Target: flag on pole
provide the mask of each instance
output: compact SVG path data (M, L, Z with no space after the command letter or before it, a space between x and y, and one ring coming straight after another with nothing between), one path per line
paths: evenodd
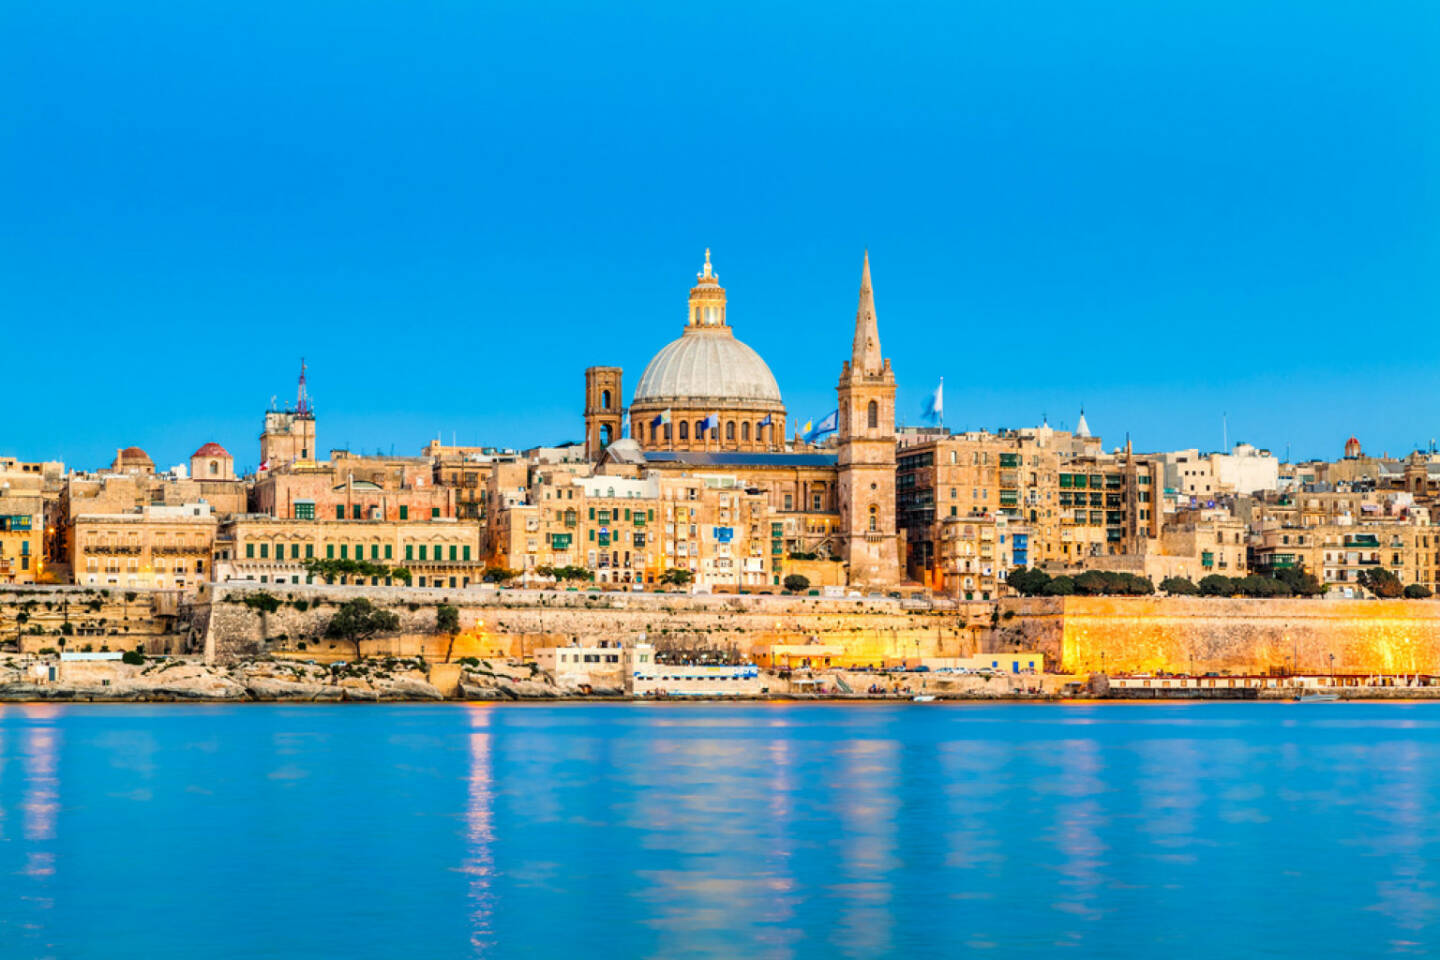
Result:
M718 412L706 416L701 422L701 427L702 431L707 431L715 428L718 432L719 424Z
M631 424L630 423L630 414L627 410L622 420L622 438L630 435Z
M925 413L926 417L943 425L943 376L939 384L926 404Z
M807 420L807 428L803 439L808 443L819 437L829 433L834 432L838 429L838 408L822 419L819 424L812 428Z
M671 421L671 408L667 408L654 417L651 423L652 427L658 427L664 424L669 424Z
M773 423L772 416L768 413L759 423L759 427L771 426Z

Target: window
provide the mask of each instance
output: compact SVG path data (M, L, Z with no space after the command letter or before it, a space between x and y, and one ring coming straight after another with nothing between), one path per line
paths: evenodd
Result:
M246 558L254 558L255 554L254 545L253 543L246 543Z
M742 423L741 434L742 441L748 442L751 438L751 429L749 421Z
M362 506L359 504L352 504L352 519L358 520L362 518Z
M440 507L431 507L431 518L438 518L440 515Z
M736 440L735 422L733 421L728 421L726 425L726 441L732 441Z
M402 504L399 508L399 519L403 521L408 519L408 506Z
M348 545L344 544L340 544L340 559L347 559L348 553Z
M294 505L294 518L299 519L313 520L315 517L315 505L313 501L297 501Z
M407 544L405 547L405 559L409 561L414 559L413 554L413 545Z
M334 559L334 544L326 544L326 559Z
M867 419L868 427L872 429L878 428L878 403L872 399L868 404L867 413Z
M314 544L305 544L305 557L308 559L312 559L314 556Z
M869 509L869 530L872 532L878 532L878 507L872 504Z
M291 548L290 555L292 559L299 559L300 545L297 543L292 543Z
M469 561L471 558L471 547L467 545L463 547L462 558L465 561Z
M601 392L601 408L605 410L610 409L611 403L611 394L608 389Z
M457 554L458 550L457 546L453 544L449 546L449 560L453 562L457 560Z
M424 562L427 558L427 545L421 544L418 548L418 559ZM438 552L438 547L437 552L436 559L439 559Z
M345 520L344 505L342 504L340 505L336 505L336 520Z
M679 439L685 440L689 438L689 425L688 421L681 421L679 425Z

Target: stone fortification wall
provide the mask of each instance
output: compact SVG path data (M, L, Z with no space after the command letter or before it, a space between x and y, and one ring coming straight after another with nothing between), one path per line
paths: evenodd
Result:
M146 652L156 654L186 654L190 628L188 613L178 591L50 585L0 585L0 644L27 654L46 649L77 651L106 649L120 651L143 647Z
M992 605L979 603L952 610L907 609L897 600L751 596L704 596L536 591L457 590L371 587L216 585L204 597L206 655L221 662L276 651L300 652L323 658L343 659L354 655L351 647L324 638L324 630L342 602L361 596L395 613L401 622L398 634L366 644L365 653L443 659L449 639L435 633L436 606L446 602L459 608L462 630L452 652L454 658L528 656L541 647L602 640L634 642L643 634L650 642L733 647L742 655L750 655L757 645L773 643L838 642L879 664L920 656L967 656L979 650L979 636L992 625ZM242 602L246 596L267 592L282 604L274 613L263 613Z
M1013 602L1031 608L1015 618L1031 621L1026 625L1048 655L1057 655L1063 669L1072 672L1206 672L1261 673L1289 670L1304 673L1389 674L1440 672L1440 601L1312 599L1263 600L1204 598L1071 598Z

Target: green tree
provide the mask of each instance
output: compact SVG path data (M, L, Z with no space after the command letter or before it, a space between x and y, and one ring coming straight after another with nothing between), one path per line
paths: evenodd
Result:
M399 626L399 618L395 613L377 608L366 598L358 598L342 604L327 626L325 634L327 638L346 642L353 645L356 660L361 659L361 643L383 633L395 631Z
M1360 584L1376 596L1382 598L1397 598L1403 596L1404 586L1401 580L1392 572L1382 567L1377 567L1372 569L1361 571L1357 579Z
M483 576L484 582L504 584L519 575L519 571L499 566L492 566L485 569Z
M1189 578L1179 577L1171 577L1163 579L1158 588L1168 594L1179 596L1192 596L1198 594L1198 588Z
M691 571L679 568L671 568L664 571L660 579L660 583L678 586L684 586L690 583L693 579L693 575Z
M1278 580L1285 584L1291 593L1296 596L1307 597L1319 596L1324 593L1326 589L1313 574L1306 572L1303 565L1276 570L1273 575Z
M449 637L444 662L450 662L456 637L460 631L459 608L449 604L440 604L436 610L436 631Z
M1007 580L1010 587L1024 596L1035 596L1043 594L1046 588L1051 581L1051 577L1043 571L1036 569L1031 569L1021 566L1012 570Z
M1064 596L1073 595L1076 591L1075 580L1065 574L1052 579L1047 577L1048 581L1042 590L1042 594L1048 596Z
M1429 599L1432 595L1432 591L1424 585L1418 583L1405 586L1403 595L1407 599Z
M1201 579L1198 585L1200 596L1232 596L1238 592L1234 581L1228 577L1216 574L1211 574Z
M810 585L808 578L800 574L789 574L784 578L783 583L784 589L793 593L800 593L808 590Z

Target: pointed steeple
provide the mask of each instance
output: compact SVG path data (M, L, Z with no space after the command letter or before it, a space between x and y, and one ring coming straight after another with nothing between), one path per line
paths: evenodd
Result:
M852 353L852 366L857 374L879 375L884 367L880 347L867 249L864 258Z
M1083 406L1082 405L1076 431L1076 436L1082 438L1091 438L1090 428L1086 419Z

